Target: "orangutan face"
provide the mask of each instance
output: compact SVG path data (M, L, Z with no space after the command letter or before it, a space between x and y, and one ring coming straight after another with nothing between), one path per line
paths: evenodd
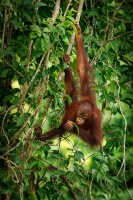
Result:
M83 126L81 125L85 124L86 121L90 119L92 111L92 106L88 103L84 104L81 104L78 108L77 112L76 113L76 124L80 126Z

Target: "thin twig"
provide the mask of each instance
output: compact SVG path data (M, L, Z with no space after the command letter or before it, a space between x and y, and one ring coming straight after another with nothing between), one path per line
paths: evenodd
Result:
M71 4L72 0L69 0L69 2L65 11L64 16L65 18L68 11Z
M128 31L126 32L121 34L115 37L107 39L105 42L105 44L110 41L115 40L125 35L133 33L133 31Z
M27 57L27 63L26 68L27 72L28 72L30 64L31 50L33 44L33 40L31 40L28 48Z
M52 21L50 22L50 26L54 26L53 25L59 13L60 5L60 0L56 0L56 4L51 18L52 18ZM47 70L48 66L48 64L50 53L50 49L52 48L49 47L48 51L44 64ZM44 81L46 80L45 78Z
M133 197L131 195L127 185L126 174L126 138L127 126L127 122L123 112L122 109L120 102L120 89L121 91L120 86L117 79L116 78L116 83L118 87L118 103L120 110L122 116L124 120L124 131L123 146L123 160L119 171L117 175L118 176L123 167L123 173L125 185L127 191L131 199L133 199Z
M24 75L23 75L11 65L8 63L7 64L8 66L12 68L12 70L13 70L17 73L22 77L24 77Z
M21 129L12 137L10 141L11 145L10 148L11 146L12 148L8 150L8 153L12 151L18 147L23 141L25 137L25 136L20 140L21 141L17 143L17 145L15 141L19 134L20 137L20 134L27 125L28 123L34 115L35 112L37 112L35 111L39 109L39 105L38 108L37 106L33 113L24 123ZM25 134L26 136L28 132L29 133L33 128L34 127L30 128L29 128L27 133ZM13 146L14 142L16 144L13 148L12 146Z
M106 43L107 43L108 39L106 39L107 33L107 32L109 29L110 24L112 24L115 19L115 16L118 12L121 6L124 2L126 0L123 0L116 9L112 16L108 22L105 28L104 33L104 37L103 41L100 46L100 47L97 52L94 58L91 63L92 63L93 66L93 62L94 64L99 56L99 53L102 48L103 48Z
M115 16L118 12L121 6L124 2L126 0L123 0L116 9L109 21L107 25L106 26L104 33L104 38L102 46L105 42L106 40L106 38L107 32L109 28L109 25L115 20Z
M43 61L47 53L48 52L45 52L42 57L39 64L37 69L34 75L29 83L28 90L29 88L36 77L39 72Z
M52 15L52 20L54 21L50 22L51 27L54 23L54 22L56 19L58 15L60 7L60 0L56 0L56 4Z
M61 175L61 177L65 184L69 190L69 191L74 199L74 200L78 200L78 196L77 198L76 194L73 189L69 183L68 179L65 177L67 176Z
M74 43L75 37L75 32L73 29L72 35L70 41L70 43L66 52L67 55L70 55L71 50ZM80 0L78 11L77 10L76 22L79 23L80 18L83 6L84 2L84 0Z
M70 184L66 176L64 175L59 176L62 178L60 179L62 179L69 190L69 191L71 194L74 200L78 200L78 198L76 194ZM47 168L47 170L53 170L57 171L57 167L54 166L50 164Z
M15 106L11 106L11 108L10 106L6 112L5 110L5 114L2 121L2 131L7 140L7 143L5 147L7 146L7 150L8 149L10 142L7 135L6 134L4 126L6 117L9 112L14 108L15 108Z
M92 193L92 184L94 177L91 178L93 179L91 179L89 188L90 200L93 200Z
M15 169L18 169L20 174L22 175L22 173L19 166L15 165L17 164L13 162L14 161L9 160L6 158L2 156L0 156L0 160L1 159L5 160L8 165L9 169L10 167L11 169L15 175L16 179L17 180L13 180L13 181L18 183L19 181L18 182L19 179L15 171L11 165L11 164L15 167L17 168Z
M18 110L19 112L21 108L26 95L32 83L36 77L39 72L42 65L42 63L47 53L48 52L45 52L42 57L36 71L34 75L29 83L25 83L22 88L21 96L20 101L18 105Z

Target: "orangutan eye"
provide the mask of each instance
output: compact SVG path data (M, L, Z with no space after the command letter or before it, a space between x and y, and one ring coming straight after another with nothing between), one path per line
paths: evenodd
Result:
M82 113L80 112L79 111L78 116L82 116Z
M82 117L85 119L87 119L87 114L86 114Z

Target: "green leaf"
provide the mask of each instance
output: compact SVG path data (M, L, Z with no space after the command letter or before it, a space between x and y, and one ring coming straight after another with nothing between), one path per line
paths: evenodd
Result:
M63 170L59 170L54 173L56 175L64 175L64 171Z
M121 25L122 27L122 31L125 32L126 32L126 26L124 22L123 21Z
M22 125L25 120L23 117L19 116L17 120L17 123L20 127Z
M109 63L112 64L114 59L112 55L108 54L104 54L104 56Z
M74 22L76 20L72 17L71 16L66 16L66 19L69 19L70 21L66 21L71 24L71 22ZM71 21L71 22L70 21Z
M35 32L31 32L30 34L30 38L33 39L38 37L36 33Z
M6 78L8 73L9 69L4 69L1 74L1 77Z
M45 151L49 151L51 148L48 144L44 144L43 147L44 152Z
M75 163L73 167L76 172L80 171L79 170L79 166Z
M62 70L63 69L68 69L69 67L67 63L64 63L63 66Z
M47 48L46 42L44 38L41 38L41 48L44 53L46 50L46 46Z
M118 11L119 14L124 15L125 15L125 14L124 10L120 9Z
M30 200L37 200L37 197L35 193L33 192L31 192L30 196Z
M84 154L80 151L76 151L75 156L78 160L79 160L83 159L84 161Z
M118 51L119 45L118 41L111 41L110 46L111 44L112 49L116 52Z
M101 174L99 172L97 175L97 182L99 182L101 178Z
M48 75L49 71L50 70L46 69L44 71L43 69L42 76L44 77Z
M12 101L13 105L17 105L19 101L19 97L18 96L14 96L13 103Z
M68 175L69 180L72 181L75 179L75 174L74 173L70 171Z
M66 20L65 19L64 26L69 27L69 26L72 27L76 32L76 28L73 22L74 20L74 18L73 18L69 16L70 17L67 16L68 19L69 17L72 21L72 22L68 20Z
M60 156L60 152L57 150L53 150L52 153L55 157L59 157Z
M95 175L96 173L96 169L92 169L92 175Z
M107 173L105 172L109 171L109 169L107 165L103 164L102 163L100 170L102 173Z
M109 51L111 47L110 42L109 42L105 45L105 49L106 49L105 51L103 47L103 49L106 53L106 50L108 52Z
M46 192L44 188L39 188L37 191L38 194L41 200L46 199L45 196L46 198Z
M32 20L32 19L31 15L28 15L30 14L25 11L23 11L23 16L31 22Z
M116 2L115 1L111 1L113 2L106 4L111 7L115 7L116 6Z
M89 17L96 16L98 17L99 14L97 9L93 9L87 12L90 13L88 15Z
M65 30L60 23L59 25L58 23L57 28L59 28L59 32L61 32L64 36L65 34Z
M72 98L70 96L66 95L66 99L69 105L70 104L72 103Z
M47 6L48 5L42 2L36 2L35 5L37 7L43 6Z
M31 25L31 30L34 31L41 33L41 28L39 26L35 25Z
M52 31L48 28L46 26L43 30L44 33L50 33Z
M3 100L3 102L10 101L14 98L14 95L6 95Z

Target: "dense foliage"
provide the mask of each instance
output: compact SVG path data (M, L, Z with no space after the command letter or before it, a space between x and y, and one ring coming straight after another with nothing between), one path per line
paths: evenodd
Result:
M52 126L58 126L64 111L64 102L66 98L71 101L69 97L65 95L63 76L63 70L67 67L63 62L63 57L69 45L73 29L73 22L76 16L79 4L78 0L66 1L68 0L62 0L59 6L58 14L55 19L53 15L60 1L48 0L37 1L29 0L1 0L0 5L0 31L1 37L0 42L1 46L0 53L0 127L1 131L0 148L0 199L9 200L27 199L32 200L56 199L60 200L67 199L100 200L133 199L133 190L132 186L133 172L133 129L132 125L133 115L132 111L133 105L133 44L133 5L132 1L107 0L101 1L99 0L85 1L82 11L80 22L83 32L84 43L89 60L94 67L95 71L97 98L98 104L102 111L104 136L103 149L98 149L92 150L78 138L74 136L66 136L61 142L58 138L53 141L45 143L35 140L34 129L34 125L38 123L42 124L44 132ZM76 78L76 49L74 43L71 53L71 61L74 73Z

